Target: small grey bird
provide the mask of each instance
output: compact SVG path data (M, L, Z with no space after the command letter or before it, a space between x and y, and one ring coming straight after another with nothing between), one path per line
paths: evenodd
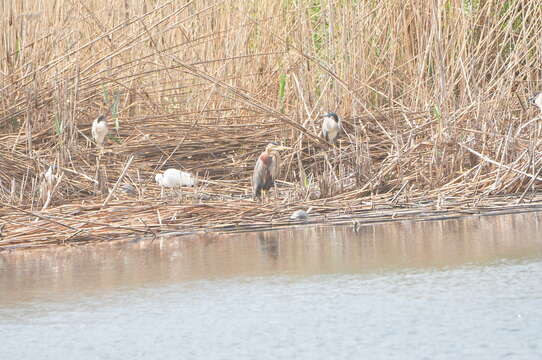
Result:
M92 128L92 136L97 145L97 146L100 150L103 146L104 140L108 133L108 127L106 117L105 115L101 115L93 121Z
M337 114L330 112L331 113L324 114L319 117L323 119L322 126L322 137L327 141L334 144L340 132L341 128L341 121Z
M124 193L130 195L136 195L137 193L137 192L136 188L132 185L128 183L122 183L124 184L120 185L120 190Z
M292 213L290 217L291 220L301 220L305 221L308 219L309 215L313 208L311 206L307 211L301 210L297 210Z
M542 113L542 92L538 92L540 93L537 93L532 97L528 99L528 103L532 105L537 106L540 110Z

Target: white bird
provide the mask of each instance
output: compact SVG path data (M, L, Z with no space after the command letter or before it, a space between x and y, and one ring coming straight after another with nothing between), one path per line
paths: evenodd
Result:
M528 100L529 103L538 107L542 113L542 92L535 94L534 96L529 99Z
M40 185L39 190L39 197L42 202L47 203L47 199L51 196L51 193L56 183L57 183L58 177L54 172L57 168L55 165L51 165L48 169L43 175L43 179Z
M335 143L335 141L338 136L341 129L341 121L336 113L329 113L319 116L323 119L322 126L322 137L327 141L331 143Z
M97 145L97 147L101 149L103 146L104 140L108 133L108 127L106 117L105 115L101 115L93 121L92 126L92 136Z
M292 213L290 217L291 220L302 220L306 221L308 219L309 215L313 208L311 206L307 211L301 210L297 210Z
M55 165L51 165L48 169L44 174L44 181L50 186L56 182L57 177L53 172L56 167Z
M163 174L156 174L155 179L158 184L163 187L172 187L189 186L193 186L196 184L196 180L193 174L186 172L178 170L178 169L171 168L166 170Z

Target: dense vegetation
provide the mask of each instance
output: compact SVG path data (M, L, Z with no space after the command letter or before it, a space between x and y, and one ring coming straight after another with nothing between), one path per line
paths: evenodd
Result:
M136 184L139 202L154 202L159 191L153 179L157 170L175 167L198 173L202 180L198 199L241 201L250 190L250 173L258 153L273 139L295 148L285 155L280 198L288 203L337 204L337 208L377 199L410 204L429 199L479 198L508 193L521 193L536 186L540 163L540 121L531 121L539 112L524 102L539 88L542 65L542 5L537 0L332 1L328 0L236 1L95 0L87 1L56 0L26 1L0 2L0 200L2 204L38 211L43 205L37 194L42 175L51 163L57 163L64 174L47 211L61 210L62 204L101 201L96 183L105 181L105 188L112 189L129 157L134 156L122 181ZM316 137L319 131L318 113L335 111L344 118L344 130L338 148L332 149ZM109 113L111 133L102 161L103 175L96 168L96 151L90 139L90 123L101 113Z

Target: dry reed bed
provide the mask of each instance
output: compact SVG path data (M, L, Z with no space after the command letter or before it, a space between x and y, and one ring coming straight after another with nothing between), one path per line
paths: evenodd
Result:
M313 207L309 222L293 221L288 218L292 210L299 207L295 204L271 204L255 207L251 201L243 200L217 201L189 204L176 204L161 202L125 200L112 203L105 209L98 204L85 205L75 204L66 204L50 210L33 213L29 211L9 206L12 211L3 217L10 229L8 235L0 241L0 251L9 250L35 248L53 245L69 245L118 240L127 240L145 237L150 238L166 235L175 235L192 234L196 232L211 232L224 233L269 230L307 224L348 224L356 228L368 224L410 220L420 221L451 219L468 216L478 216L497 215L540 211L542 207L542 195L532 199L529 204L521 204L518 197L511 196L474 201L463 199L447 199L434 204L420 200L415 203L401 203L393 205L384 200L367 203L346 203L342 200L330 201L313 201L307 204Z
M436 0L432 2L403 1L334 3L322 1L275 2L205 1L182 3L175 1L128 1L112 5L104 0L81 2L65 0L54 2L5 2L0 5L0 190L0 247L103 240L143 235L157 235L160 231L247 230L283 225L293 209L314 207L315 219L342 223L344 216L376 216L385 221L395 214L413 214L393 207L435 209L451 207L450 216L489 202L499 203L505 194L514 194L514 208L536 198L535 191L540 180L540 123L524 100L538 88L542 55L542 8L534 2ZM294 148L284 153L279 197L263 204L250 201L250 176L257 154L274 139ZM181 201L176 195L161 200L154 175L170 166L197 173L201 182L196 189L184 189ZM331 110L343 115L345 131L335 149L320 140L317 113ZM99 113L109 113L111 135L97 172L97 154L90 140L90 123ZM63 179L47 202L38 194L44 171L54 162L61 171ZM128 198L114 186L118 182L134 184L139 194Z

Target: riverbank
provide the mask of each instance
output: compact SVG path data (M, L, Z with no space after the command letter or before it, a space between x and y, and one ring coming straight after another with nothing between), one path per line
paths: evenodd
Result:
M310 1L225 2L212 0L184 3L171 1L129 0L116 4L103 0L73 6L17 0L0 4L0 111L0 247L76 244L141 236L157 236L166 232L235 231L285 226L293 210L313 208L311 222L351 221L356 215L394 217L401 211L451 211L477 211L486 207L522 207L535 195L542 181L542 124L539 110L525 101L540 89L539 62L542 50L538 41L542 24L542 7L529 4L491 0L480 2L347 2L335 4ZM250 201L252 172L258 156L272 140L291 149L282 152L282 171L278 177L279 193L263 204ZM162 194L154 178L170 167L197 175L198 186L183 189L181 194ZM342 129L335 147L321 139L321 113L334 112L341 117ZM90 124L104 114L109 128L103 151L97 150Z

